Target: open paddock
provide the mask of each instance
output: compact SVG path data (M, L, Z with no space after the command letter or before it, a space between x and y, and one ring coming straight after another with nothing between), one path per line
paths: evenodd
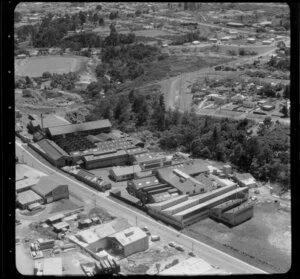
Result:
M31 57L24 60L22 64L15 65L15 76L22 76L37 77L42 76L43 72L49 71L51 74L55 73L60 74L79 71L85 64L89 60L85 57L77 56L40 56L38 57Z

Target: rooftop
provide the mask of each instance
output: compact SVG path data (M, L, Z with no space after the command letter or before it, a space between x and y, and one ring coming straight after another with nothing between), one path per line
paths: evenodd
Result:
M140 239L146 238L147 236L147 234L142 230L138 227L131 227L127 229L120 232L118 232L110 236L111 237L115 238L122 246L125 246Z
M138 154L134 155L134 158L136 162L141 163L149 161L157 160L161 160L161 159L165 158L165 156L159 155L148 153L144 153L142 154Z
M18 198L17 198L20 204L26 204L34 202L42 199L42 197L37 194L33 191L32 190L28 190L23 192L22 192L18 194Z
M211 199L207 201L194 206L179 212L174 215L175 216L183 216L192 212L199 209L204 208L209 205L215 202L226 198L232 195L237 194L247 189L248 189L248 187L244 187L242 188L238 188Z
M16 182L16 190L20 190L34 185L39 181L39 178L34 177L30 177L25 179L17 181Z
M111 128L112 125L111 124L109 120L105 119L104 120L100 120L88 122L77 124L72 124L54 127L50 127L49 129L49 133L53 136L67 134L76 132L94 130L104 128Z
M59 126L68 125L71 123L69 122L65 119L52 114L53 115L43 115L43 128L47 128ZM39 119L33 120L31 121L34 126L38 126L38 124L41 128L42 126L41 122L41 118L37 118Z
M38 183L34 186L33 185L32 190L39 194L39 195L44 196L45 196L59 186L64 184L62 184L56 181L49 177L41 177L41 178Z
M142 188L148 186L156 185L160 184L160 183L156 177L154 176L149 176L151 177L142 178L133 180L132 183L135 187L137 189Z
M114 175L119 176L127 175L136 173L137 172L141 172L141 169L139 165L135 165L131 166L127 166L123 167L117 166L119 167L114 167L111 169L114 174Z
M122 150L114 151L116 150L110 150L110 152L105 154L99 155L88 155L83 157L83 160L86 161L91 161L100 160L104 159L117 157L119 156L123 156L127 155L126 151Z
M64 156L70 156L65 151L54 142L48 139L44 139L40 141L37 144L40 148L52 158L55 160L56 160Z

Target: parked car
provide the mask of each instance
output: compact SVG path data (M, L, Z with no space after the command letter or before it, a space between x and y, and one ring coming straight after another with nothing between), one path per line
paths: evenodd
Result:
M184 251L184 248L180 245L179 245L174 248L179 251Z
M151 241L159 241L160 240L160 236L156 235L152 235L154 236L151 236Z
M171 247L175 248L176 244L175 242L169 242L168 246L169 245Z

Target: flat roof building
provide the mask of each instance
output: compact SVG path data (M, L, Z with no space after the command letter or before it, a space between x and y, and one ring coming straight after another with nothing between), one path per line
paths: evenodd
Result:
M41 203L43 200L43 198L39 195L33 191L32 190L28 190L26 191L20 192L17 196L17 202L22 210L28 209L28 207L30 204L37 203Z
M134 178L134 174L142 171L141 167L138 165L132 165L134 166L130 166L120 167L121 166L114 167L110 170L110 174L112 178L116 181L122 181L132 179Z

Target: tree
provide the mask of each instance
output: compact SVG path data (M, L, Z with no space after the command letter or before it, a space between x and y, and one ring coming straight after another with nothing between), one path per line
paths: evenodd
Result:
M290 85L289 84L285 86L283 93L284 98L289 99L290 97Z
M102 7L100 4L96 6L96 10L99 11L103 8Z
M286 105L283 105L283 106L280 111L282 114L283 112L284 117L288 117L288 110Z
M99 20L99 24L100 26L104 26L105 24L104 18L102 17L100 17Z
M205 158L209 158L207 159L211 158L211 152L207 146L205 148L201 150L201 156Z
M86 21L86 14L84 12L80 11L78 15L79 21L80 19L80 24L83 25Z
M95 13L94 15L93 13L92 19L91 19L94 24L97 24L95 23L99 22L99 17L97 13Z
M269 128L272 124L272 118L270 117L265 117L264 121L262 122L264 122L264 126L267 128Z
M246 50L243 48L239 48L239 55L242 56L246 55Z

